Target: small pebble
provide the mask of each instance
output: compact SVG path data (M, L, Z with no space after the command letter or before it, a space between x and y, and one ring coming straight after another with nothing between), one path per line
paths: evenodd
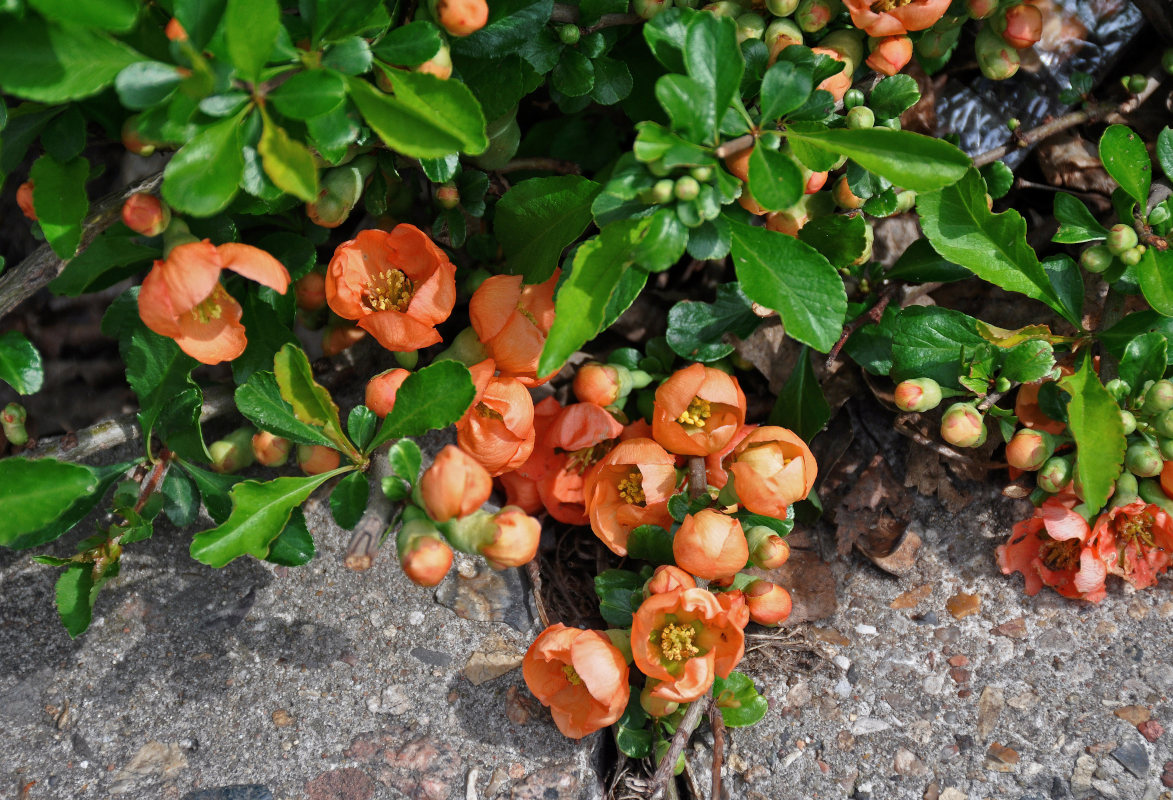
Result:
M1124 744L1111 752L1112 757L1137 778L1146 778L1149 768L1149 758L1145 747L1138 742L1132 741Z
M981 597L975 594L959 593L946 600L946 608L954 618L961 619L979 612L981 605Z

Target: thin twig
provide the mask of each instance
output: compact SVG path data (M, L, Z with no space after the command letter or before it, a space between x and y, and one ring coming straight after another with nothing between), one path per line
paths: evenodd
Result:
M533 585L532 591L538 615L544 629L550 626L549 616L542 597L542 581L538 558L535 558L525 565L527 574Z
M709 723L714 737L712 756L711 783L711 790L710 794L711 800L723 800L722 777L722 769L724 757L725 736L725 725L719 708L714 703L708 710Z
M890 284L883 289L878 300L868 312L859 316L844 327L842 334L828 355L825 365L828 369L833 365L846 341L857 329L868 323L879 324L886 308L892 299L898 287L894 284Z
M689 491L689 498L695 499L704 495L707 491L707 470L704 456L693 456L689 458L689 475L688 479Z
M677 728L669 747L652 778L649 796L650 800L660 800L673 773L676 762L686 743L698 725L703 715L712 701L711 696L707 694L692 702Z
M0 277L0 318L4 317L26 299L48 284L60 274L71 259L60 259L46 243ZM94 206L94 212L83 222L81 240L75 257L85 251L94 239L119 219L122 205L130 195L140 192L151 193L158 189L162 182L162 172L158 172L98 201Z
M160 460L153 465L151 470L141 484L140 492L133 510L137 513L143 509L153 493L160 488L172 461L170 452L163 448L160 453Z
M371 567L383 541L383 535L391 515L392 503L383 491L382 484L383 478L392 476L392 471L388 454L391 444L387 443L377 449L371 454L368 478L370 484L369 499L366 510L356 525L344 558L344 567L356 571L364 571Z
M581 174L581 168L577 163L548 157L525 157L514 159L495 171L498 175L523 170L553 172L561 174Z
M750 148L755 144L756 138L754 134L745 134L723 143L714 150L714 154L717 158L722 159L741 152Z

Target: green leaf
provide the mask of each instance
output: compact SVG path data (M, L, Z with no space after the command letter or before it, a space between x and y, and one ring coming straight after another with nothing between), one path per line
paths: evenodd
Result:
M664 9L649 21L642 26L643 35L649 49L657 60L670 72L683 73L685 69L683 51L689 23L696 12L690 9L678 7Z
M673 536L664 528L654 525L641 525L630 532L627 545L629 557L645 561L657 565L674 564L674 559L672 546Z
M274 374L282 396L292 407L295 417L303 423L319 429L335 448L357 461L358 453L342 431L338 407L328 391L314 380L308 359L303 351L295 345L289 344L279 350L274 360Z
M362 31L380 4L378 0L315 0L312 28L313 41L335 41Z
M1061 253L1048 257L1041 263L1056 294L1070 314L1069 318L1082 319L1082 312L1085 288L1082 271L1071 257Z
M604 321L608 302L623 273L634 259L634 252L646 230L646 221L630 220L609 224L595 237L586 241L576 250L570 274L559 286L555 299L555 320L549 333L538 364L538 374L547 375L559 369L575 350L597 335Z
M329 113L342 105L346 96L346 82L336 71L322 69L318 69L298 73L280 86L269 96L274 108L286 117L293 119L306 120Z
M104 466L89 468L94 470L97 480L92 489L79 496L61 510L57 517L48 524L16 536L10 540L0 543L14 549L25 549L41 546L57 539L69 531L89 514L103 498L110 487L128 471L137 462L123 462Z
M566 49L550 74L550 85L556 90L569 97L579 97L589 94L595 86L595 72L593 62L577 50L573 49Z
M862 167L904 188L919 192L933 192L955 183L965 177L971 166L971 159L959 149L945 141L909 132L878 127L870 129L789 129L787 137L850 158ZM982 195L984 199L985 190L983 182Z
M366 476L360 472L355 472L341 479L330 494L330 506L332 515L335 521L341 528L350 530L357 524L366 508L369 497L369 483Z
M134 27L141 4L136 0L29 0L29 4L45 17L55 22L82 27L124 33L130 31Z
M92 566L88 563L69 564L58 578L55 589L56 604L61 621L71 638L75 638L87 629L92 619L92 609L96 596L96 589Z
M431 123L460 142L459 150L469 155L476 155L486 151L489 142L486 132L486 121L480 106L470 90L461 82L441 79L433 75L390 68L383 68L383 72L392 84L395 96L404 106L423 116Z
M1158 135L1155 150L1155 155L1167 179L1173 180L1173 130L1169 127L1164 127Z
M185 528L194 523L200 509L200 497L198 488L190 477L183 470L176 466L168 470L159 492L165 500L163 510L168 518L177 528Z
M749 160L748 173L749 177L748 188L754 199L769 211L777 211L790 208L804 195L805 180L798 165L785 152L769 150L765 147L755 147L752 151Z
M268 61L281 31L281 10L276 0L228 0L224 21L224 33L229 59L243 78L255 83L261 70Z
M226 0L175 0L173 9L174 15L187 34L192 45L198 52L209 42L219 26L225 12Z
M417 444L412 439L400 439L391 446L388 453L389 463L394 474L413 484L419 476L422 464L422 454Z
M244 156L238 134L243 112L210 125L198 133L173 156L164 171L163 197L175 210L197 216L212 216L227 207L237 193L244 169Z
M376 415L366 406L360 404L352 409L348 416L347 431L350 438L361 451L365 451L375 432L378 424Z
M420 113L397 98L382 93L365 81L353 78L348 80L349 95L372 130L390 147L407 156L417 158L438 158L463 149L463 142L461 138L443 129L430 119L429 115Z
M506 268L510 273L523 275L527 283L541 283L552 275L565 248L581 235L591 221L591 204L601 188L598 184L585 178L571 175L545 178L532 178L516 184L498 201L494 222L494 232L506 255Z
M484 27L467 36L453 38L450 45L453 54L476 58L496 58L515 50L540 34L552 15L554 4L553 0L495 0L490 5L489 19Z
M1151 181L1152 165L1145 145L1139 136L1126 126L1117 124L1108 127L1101 138L1099 146L1100 157L1105 169L1127 194L1143 207L1147 202Z
M642 759L652 755L652 733L647 727L649 716L642 708L638 691L632 690L626 709L615 725L616 747L629 758Z
M1148 332L1140 335L1130 341L1126 347L1118 369L1119 377L1136 390L1141 388L1149 380L1155 381L1163 376L1168 363L1168 338L1164 334L1157 332Z
M11 457L0 461L0 546L10 546L21 537L38 532L69 511L72 504L96 490L100 475L93 469L82 465L48 459L32 460L20 457Z
M818 251L835 267L847 267L862 257L868 245L867 226L862 214L843 215L833 214L812 219L800 229L798 238Z
M322 427L304 422L295 415L293 408L284 398L272 372L256 371L235 392L235 402L240 413L259 428L299 444L334 446L334 441L323 432Z
M91 96L110 85L121 70L142 57L125 44L85 27L52 25L36 15L28 15L21 21L6 13L0 28L0 83L5 93L44 103L57 103Z
M1068 428L1074 438L1078 453L1077 472L1087 507L1095 509L1101 508L1112 493L1115 481L1121 472L1126 448L1126 442L1119 407L1092 368L1090 357L1085 359L1079 371L1060 380L1060 386L1072 396L1067 406Z
M265 560L279 565L292 567L301 566L313 560L316 554L316 550L313 538L308 528L304 513L301 508L294 508L288 523L272 544Z
M1026 241L1026 222L1016 211L1010 210L997 214L990 212L985 199L985 185L977 171L971 169L959 183L936 192L920 194L917 201L922 227L933 246L942 256L973 271L976 275L1006 290L1020 293L1045 303L1074 325L1079 326L1081 320L1070 317L1070 311L1057 295L1035 252Z
M44 374L41 356L35 347L24 335L17 331L8 331L0 336L0 378L21 395L31 395L39 391L43 383Z
M733 259L737 276L746 295L763 306L778 311L789 337L827 353L840 338L847 307L847 300L842 281L835 269L822 255L808 245L790 236L737 222L731 222Z
M1058 230L1052 238L1053 242L1069 244L1101 240L1107 237L1109 231L1098 222L1083 202L1069 194L1060 192L1055 195L1054 204L1054 215L1060 224Z
M235 484L231 491L232 511L227 520L217 527L195 535L190 548L191 558L213 567L223 567L239 556L249 554L259 559L267 558L272 543L286 527L295 508L305 502L314 490L331 478L349 471L353 467L342 467L331 471L310 477L282 477L265 483L249 480Z
M613 627L626 628L631 626L633 612L642 600L642 588L645 580L637 574L628 570L608 569L596 576L594 583L596 593L600 600L600 612L605 621Z
M214 522L221 523L228 519L232 509L229 493L232 487L241 481L241 477L234 475L222 475L199 468L182 460L178 462L184 471L192 478L198 489L208 514Z
M973 272L944 258L935 251L928 239L917 239L906 249L887 273L887 277L892 280L903 280L911 283L950 282L973 277Z
M712 691L716 706L720 711L725 725L729 727L743 727L755 724L763 718L769 708L767 700L758 693L752 680L744 674L734 671L725 680L718 676L714 680Z
M1016 383L1027 383L1040 380L1051 372L1056 364L1052 345L1045 340L1036 339L1026 341L1007 350L999 376Z
M921 95L915 79L906 74L897 74L883 79L870 91L868 98L868 107L873 110L877 118L886 119L898 117L918 102Z
M389 31L372 49L374 56L390 65L411 67L421 64L436 55L439 51L443 41L440 31L434 23L420 20L412 22Z
M446 360L436 362L410 375L398 389L394 407L367 448L368 453L393 438L421 435L427 431L446 427L459 420L472 403L476 393L468 368L459 362Z
M996 161L979 168L991 199L996 200L1006 195L1012 187L1014 178L1012 170L1002 161Z
M1148 247L1137 267L1137 277L1142 293L1154 310L1166 316L1173 316L1173 253L1167 250L1162 251L1154 247Z
M705 122L706 137L716 141L717 128L729 105L738 94L744 65L737 39L737 26L731 18L698 13L689 25L684 46L684 61L688 75L703 92L693 99Z
M769 425L777 425L790 429L809 442L826 424L832 415L832 410L824 395L813 370L809 348L804 346L800 352L798 361L778 396L769 418Z
M703 362L715 361L733 352L735 346L726 340L726 334L745 339L761 324L762 318L753 313L752 303L736 282L718 286L715 302L711 304L687 300L676 303L668 313L667 341L672 350L685 359Z
M681 223L674 208L659 208L651 217L646 235L635 250L635 262L647 272L657 272L669 269L677 263L683 255L690 238L690 229Z
M766 122L776 120L801 107L808 99L813 88L811 71L799 67L790 61L779 60L767 70L762 80L760 97L761 121Z
M360 36L352 36L333 45L327 50L322 60L322 66L335 70L344 75L355 76L362 75L370 70L373 60L369 45L365 39Z
M1128 344L1135 336L1151 331L1158 331L1164 334L1168 339L1173 340L1173 318L1161 315L1154 311L1147 310L1130 314L1111 327L1099 333L1098 340L1108 352L1118 358L1122 358ZM1168 354L1173 358L1173 351Z
M38 220L47 240L56 254L63 259L71 258L76 251L81 239L82 224L90 205L84 187L89 174L89 163L83 158L76 158L66 163L59 162L47 153L33 163L29 177L34 182L33 198Z
M119 72L115 80L115 87L121 104L129 109L140 110L149 108L165 101L182 81L183 77L176 65L152 61L140 61L131 64Z
M264 171L276 185L284 191L308 203L317 199L319 185L316 165L313 154L302 144L292 139L284 129L274 124L268 114L262 109L263 130L257 149L261 156Z
M962 366L962 351L965 346L974 347L988 344L978 331L976 320L958 311L937 307L910 306L900 312L893 335L892 352L893 366L891 376L894 381L929 376L943 386L958 387L957 378Z
M620 60L604 56L594 58L593 64L594 70L594 84L591 94L592 99L602 105L613 105L628 97L631 93L634 84L632 76L627 64Z

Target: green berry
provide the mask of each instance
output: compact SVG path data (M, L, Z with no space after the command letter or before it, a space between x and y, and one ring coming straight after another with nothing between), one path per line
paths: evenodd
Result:
M752 39L762 39L764 35L766 25L764 20L760 15L750 12L741 15L736 20L738 41L740 42Z
M865 129L872 128L875 124L875 114L869 107L860 105L849 110L846 116L847 126L850 129Z
M1105 387L1112 395L1115 400L1120 401L1131 393L1131 388L1128 383L1119 378L1114 378L1106 383Z
M1119 255L1120 260L1128 267L1138 266L1143 256L1144 250L1139 247L1135 247L1125 251Z
M851 88L845 94L843 100L845 107L850 110L863 105L867 101L864 94L860 89Z
M1135 247L1138 243L1138 238L1135 229L1131 226L1119 222L1110 229L1106 242L1106 246L1113 254L1118 256Z
M701 183L707 183L711 180L713 173L713 168L706 166L699 166L691 169L690 174L695 180Z
M777 17L786 17L791 15L797 8L798 4L798 0L766 0L766 9L772 14Z
M1133 94L1138 94L1144 91L1148 84L1146 76L1139 74L1135 74L1128 77L1127 82L1127 90Z
M1120 412L1124 435L1128 435L1134 432L1136 428L1136 418L1130 411L1122 409Z
M1125 457L1125 464L1129 472L1139 477L1153 477L1161 473L1163 466L1163 461L1159 452L1151 446L1141 441L1128 446Z
M672 172L672 168L665 165L662 159L657 159L647 163L648 170L656 177L666 177Z
M577 44L581 38L581 30L577 25L569 24L559 26L558 33L559 38L563 44L570 46Z
M1114 256L1107 246L1100 244L1086 248L1080 256L1080 264L1087 271L1093 273L1102 273L1110 267L1114 260Z
M689 201L695 199L698 195L700 190L700 186L696 179L690 176L684 176L676 181L674 187L674 193L677 199L684 201Z
M1012 132L1018 130L1021 125L1020 119L1016 118L1010 118L1006 124L1007 128Z
M1173 460L1173 438L1160 438L1158 444L1158 448L1161 453L1163 458L1168 461Z
M1051 456L1040 469L1036 481L1038 487L1052 494L1059 492L1071 481L1073 470L1073 459L1069 456Z
M1161 437L1173 437L1173 409L1160 413L1151 420L1151 424L1156 433Z

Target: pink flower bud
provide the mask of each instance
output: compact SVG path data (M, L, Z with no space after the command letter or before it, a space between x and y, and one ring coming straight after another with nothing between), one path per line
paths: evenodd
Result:
M1055 447L1054 439L1047 432L1033 429L1020 429L1011 439L1006 448L1006 457L1009 464L1015 468L1027 471L1034 471L1039 469L1053 454Z
M34 183L31 181L26 181L19 186L17 190L16 197L17 203L24 216L30 220L36 221L37 217L33 202L33 197Z
M887 76L895 75L912 59L913 47L911 39L905 35L885 37L874 41L874 47L866 62L873 70Z
M999 34L988 24L979 32L975 40L975 51L982 74L992 80L1002 80L1013 76L1018 70L1021 64L1021 59L1017 50L1012 46L1007 44Z
M894 392L894 402L902 411L911 412L924 412L937 407L941 403L942 395L939 384L931 378L920 378L911 380L905 380L898 384Z
M341 457L340 453L332 448L321 445L298 445L297 456L298 465L306 475L316 475L336 469L340 465Z
M541 527L539 522L518 508L507 506L494 516L495 530L492 541L480 547L480 552L488 561L491 566L498 569L525 565L535 557L540 539Z
M986 431L982 415L972 405L965 403L954 403L945 413L942 419L940 430L942 438L949 443L958 447L977 447L986 440Z
M141 192L133 194L127 198L122 207L121 212L122 220L127 227L139 234L152 237L161 234L169 225L171 217L170 209L161 202L159 198L153 195Z
M411 374L407 369L395 368L374 376L368 383L365 394L365 405L380 418L386 417L393 409L398 390L403 383Z
M449 545L440 538L438 531L424 520L413 520L404 525L398 538L400 564L408 578L418 585L428 587L434 586L440 583L449 571L453 560L453 553Z
M966 0L966 10L973 19L985 19L998 9L999 5L999 0Z
M1013 47L1017 49L1024 49L1032 46L1039 41L1042 35L1043 18L1040 10L1036 6L1023 4L1013 6L1005 11L1005 26L1001 33L1004 40Z
M253 454L257 462L267 467L275 467L284 465L292 448L292 441L277 436L267 431L260 431L252 437L251 446Z
M792 609L792 601L789 591L769 581L758 580L751 583L744 591L745 597L751 620L759 624L770 627L778 625L790 616Z

